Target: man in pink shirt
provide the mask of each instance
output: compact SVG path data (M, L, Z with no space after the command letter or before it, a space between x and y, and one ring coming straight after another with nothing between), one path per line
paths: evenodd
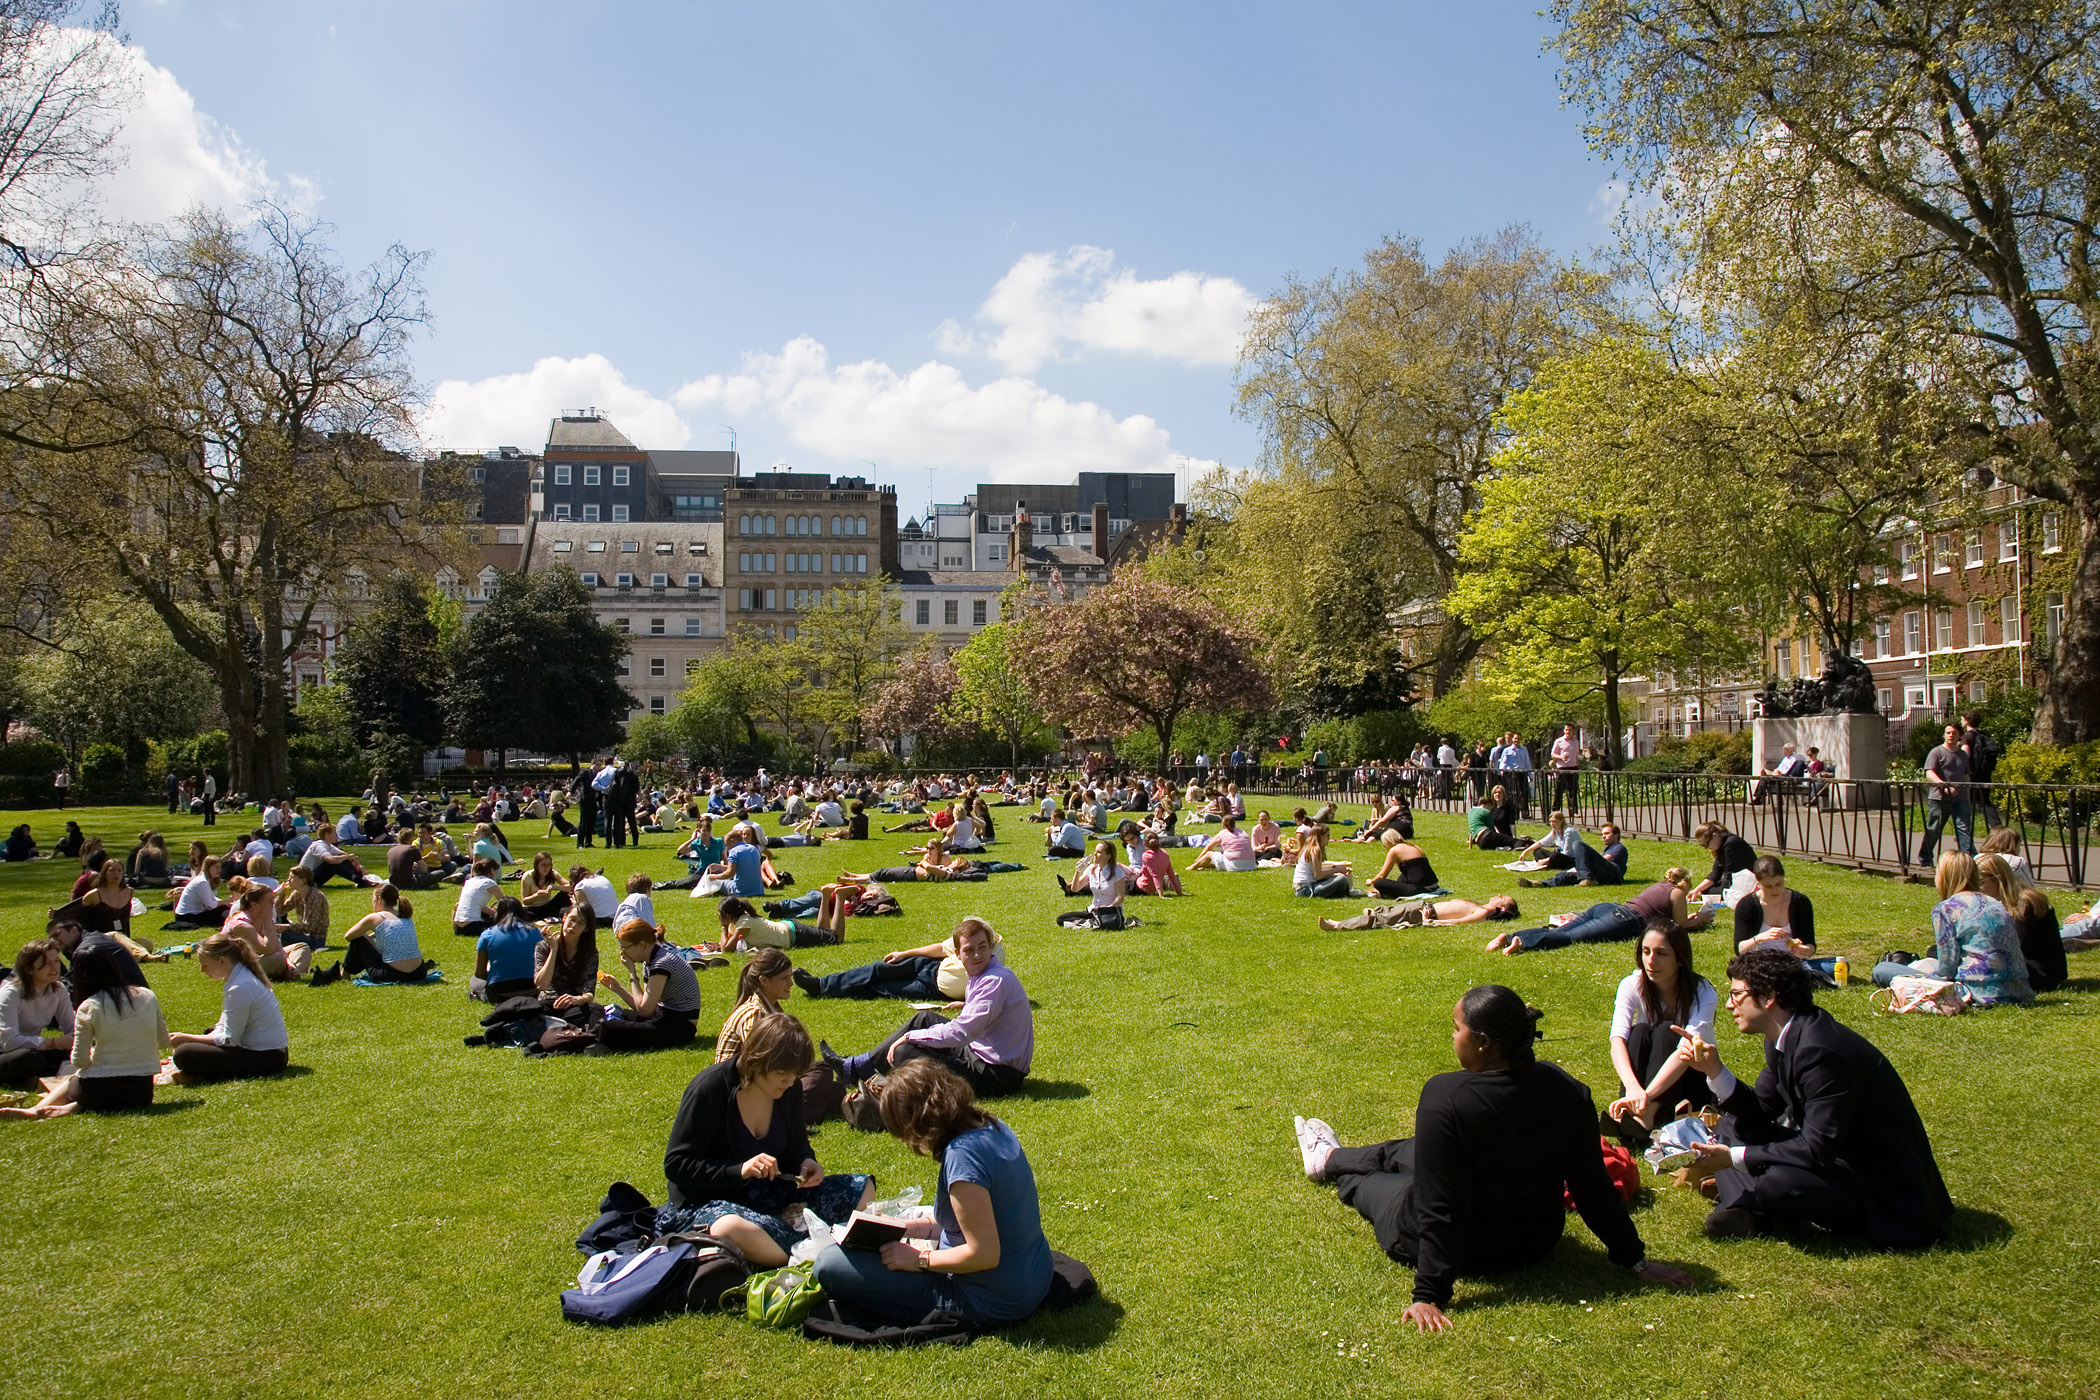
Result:
M1564 725L1560 735L1552 744L1548 765L1553 771L1553 797L1548 810L1565 810L1571 817L1579 812L1579 784L1580 750L1571 725Z

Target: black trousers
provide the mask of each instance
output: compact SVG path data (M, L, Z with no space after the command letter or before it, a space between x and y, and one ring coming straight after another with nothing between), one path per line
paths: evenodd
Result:
M1372 890L1387 898L1404 898L1425 893L1437 887L1435 881L1428 885L1417 885L1411 882L1386 878L1374 878L1369 883Z
M1681 1041L1668 1027L1642 1021L1628 1031L1627 1044L1629 1057L1642 1084L1650 1084L1674 1056ZM1695 1111L1715 1102L1703 1074L1687 1070L1666 1092L1666 1110L1673 1110L1680 1103L1688 1103Z
M346 976L354 976L361 973L378 982L410 982L418 980L427 972L431 965L426 959L416 970L405 972L395 968L381 957L376 944L368 937L360 936L349 940L347 950L341 967Z
M598 816L598 807L596 803L580 803L578 809L579 813L576 831L578 848L588 848L593 846Z
M153 1101L154 1077L150 1074L102 1077L76 1076L74 1080L74 1099L83 1109L91 1111L121 1111L149 1107Z
M288 1067L288 1053L285 1049L261 1050L213 1045L185 1044L174 1049L173 1058L176 1069L198 1080L213 1081L267 1077L281 1073Z
M664 1049L691 1043L697 1036L696 1016L664 1012L647 1021L607 1018L599 1023L596 1033L598 1043L609 1050L625 1052Z
M55 1074L67 1058L67 1052L60 1050L49 1050L38 1047L24 1047L0 1053L0 1083L19 1088L30 1088L41 1078Z
M1827 1172L1776 1164L1757 1170L1727 1168L1716 1175L1716 1202L1719 1207L1748 1210L1780 1228L1814 1225L1839 1235L1862 1235L1863 1184L1855 1174L1843 1169Z
M1553 770L1553 796L1549 810L1558 809L1573 815L1579 810L1579 772L1572 770Z
M1415 1176L1413 1139L1400 1139L1363 1147L1339 1147L1330 1154L1326 1168L1328 1177L1336 1181L1339 1199L1357 1210L1372 1225L1379 1248L1395 1261L1412 1264L1414 1237L1401 1226Z
M188 913L177 913L174 918L183 922L214 927L220 927L232 911L233 906L222 903L210 909Z
M949 1018L930 1010L917 1013L872 1051L877 1065L889 1065L892 1048L896 1051L895 1065L901 1065L915 1059L933 1059L956 1073L968 1083L978 1098L998 1098L1016 1093L1025 1081L1025 1074L1014 1067L989 1063L964 1047L924 1047L902 1040L909 1031L946 1024Z

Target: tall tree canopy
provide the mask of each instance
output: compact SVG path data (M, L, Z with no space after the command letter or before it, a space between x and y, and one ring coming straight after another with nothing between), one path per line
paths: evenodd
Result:
M574 571L561 566L544 572L502 574L486 604L468 621L456 644L445 714L453 737L463 745L495 750L522 749L577 759L607 750L620 741L624 720L638 702L619 682L618 669L630 641L625 633L597 621L591 594Z
M1496 415L1552 355L1568 350L1604 312L1604 279L1553 257L1523 228L1464 243L1433 264L1414 240L1390 238L1367 254L1361 270L1286 284L1254 317L1239 367L1239 411L1263 432L1263 473L1239 478L1217 501L1233 520L1233 551L1261 581L1258 616L1265 631L1280 642L1295 684L1347 692L1402 666L1434 694L1454 684L1480 647L1472 625L1438 612L1460 569L1455 545L1505 437ZM1411 660L1399 656L1391 620L1410 608L1436 621L1433 644Z
M1705 307L1769 316L1778 307L1867 328L1896 326L1931 354L1933 380L1964 395L1968 431L1946 445L2071 512L2077 557L2066 620L2045 681L2036 737L2064 742L2100 738L2100 361L2093 349L2100 324L2100 164L2092 154L2100 120L2100 10L2087 0L1879 0L1555 0L1567 91L1588 111L1591 144L1619 162L1691 265L1685 288Z
M348 706L359 743L378 748L374 735L400 738L419 751L440 745L446 734L443 696L449 677L438 625L431 615L428 594L411 578L398 574L379 587L377 600L355 616L332 659L331 673Z

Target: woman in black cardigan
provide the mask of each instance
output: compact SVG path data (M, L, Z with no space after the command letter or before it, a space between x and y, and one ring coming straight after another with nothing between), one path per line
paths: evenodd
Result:
M805 1027L793 1016L778 1014L760 1018L747 1033L737 1059L717 1063L691 1080L676 1116L664 1159L670 1202L658 1212L658 1233L704 1231L739 1247L753 1267L770 1268L785 1264L799 1236L784 1216L796 1204L837 1225L873 1199L874 1177L862 1174L826 1174L814 1157L804 1122L799 1079L813 1064L814 1052Z
M1713 854L1713 864L1707 877L1689 893L1691 899L1698 900L1710 890L1725 892L1736 872L1752 870L1757 857L1756 852L1744 838L1729 831L1718 822L1705 822L1695 829L1692 839Z
M1422 1090L1415 1121L1416 1137L1362 1148L1343 1148L1320 1120L1300 1120L1299 1140L1308 1177L1338 1182L1341 1201L1354 1206L1373 1224L1379 1245L1392 1259L1415 1267L1413 1301L1402 1316L1423 1331L1442 1331L1457 1275L1498 1272L1540 1261L1552 1252L1564 1229L1564 1190L1616 1262L1648 1281L1689 1289L1695 1281L1684 1271L1646 1259L1643 1244L1601 1162L1595 1109L1589 1090L1557 1065L1537 1063L1533 1049L1538 1013L1506 986L1473 987L1453 1008L1453 1045L1462 1069L1432 1077Z

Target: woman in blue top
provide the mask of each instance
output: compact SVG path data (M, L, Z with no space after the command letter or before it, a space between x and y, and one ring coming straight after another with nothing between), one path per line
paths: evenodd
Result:
M815 1259L815 1277L830 1298L859 1306L901 1323L916 1323L932 1310L948 1311L985 1325L1009 1322L1031 1315L1048 1294L1052 1276L1051 1252L1042 1231L1036 1183L1025 1153L1011 1129L979 1108L967 1082L936 1061L919 1058L891 1071L880 1102L884 1128L918 1154L941 1157L935 1220L913 1222L905 1238L873 1251L827 1247Z
M477 937L475 977L483 983L483 997L493 1004L514 996L536 996L534 980L536 951L543 938L537 926L524 921L524 907L517 898L505 896L496 903L496 922Z
M413 922L411 903L389 882L374 890L374 910L345 931L348 950L344 959L333 967L313 973L313 984L319 986L362 973L370 982L393 983L419 982L436 965L423 959Z
M1980 876L1975 858L1957 850L1941 855L1936 868L1936 889L1942 900L1932 912L1936 955L1907 964L1887 960L1875 966L1872 977L1877 986L1888 987L1897 976L1921 976L1957 982L1976 1006L2031 1003L2035 997L2016 925L2006 905L1979 892Z

